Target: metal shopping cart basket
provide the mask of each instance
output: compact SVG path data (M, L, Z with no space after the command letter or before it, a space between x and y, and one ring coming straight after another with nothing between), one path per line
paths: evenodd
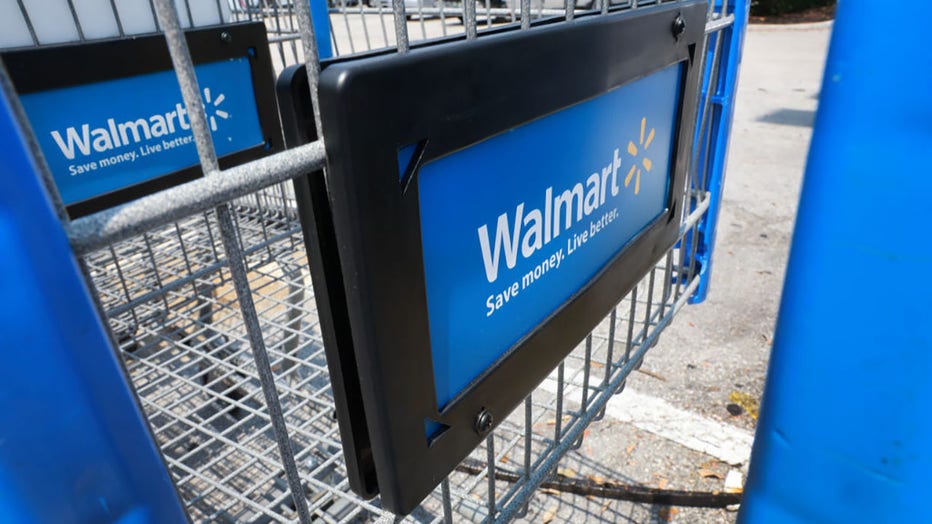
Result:
M353 492L335 412L337 408L324 341L325 334L310 271L317 261L306 251L299 200L291 181L324 168L326 152L315 131L330 123L319 112L317 87L324 58L347 64L380 53L406 54L424 44L444 40L451 47L498 35L565 26L619 13L635 13L688 3L675 1L513 2L448 2L440 0L311 3L276 0L179 0L121 1L61 0L53 11L36 2L23 0L3 3L5 68L1 71L10 126L31 138L3 135L10 166L25 166L33 160L97 308L106 329L151 434L126 432L121 438L152 439L170 475L172 487L189 519L200 522L359 522L397 518L376 498L365 500ZM531 394L511 413L405 518L415 522L508 521L524 514L535 491L553 475L563 455L582 444L587 426L602 416L608 399L624 390L625 380L682 306L705 297L747 4L722 0L707 5L702 43L695 51L701 81L694 101L697 115L674 247L654 257L628 293ZM49 173L55 168L30 130L38 128L30 95L43 82L67 82L53 77L96 74L62 67L63 75L11 55L18 52L51 52L79 43L91 53L126 64L120 66L149 74L147 53L168 41L160 65L171 59L171 84L180 89L189 110L180 105L160 122L190 127L200 164L173 179L139 193L114 193L83 207L71 204L67 189ZM232 159L210 133L230 114L222 103L235 104L233 95L197 91L194 72L201 63L198 29L215 38L206 55L221 56L261 26L269 49L244 49L277 75L290 66L303 63L310 90L299 124L308 133L287 145L268 141L253 154ZM115 131L59 133L59 144L71 151L131 140L133 129L116 125ZM119 56L124 47L106 47L114 42L134 41L140 56ZM108 381L110 370L97 367L95 388ZM259 109L259 128L278 121ZM155 134L156 118L135 133ZM130 160L126 157L109 156L108 162ZM245 31L237 22L255 22ZM142 454L149 444L136 440Z

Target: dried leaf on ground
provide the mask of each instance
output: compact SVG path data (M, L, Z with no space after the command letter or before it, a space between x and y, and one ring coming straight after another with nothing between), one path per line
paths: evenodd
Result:
M753 419L757 420L759 413L759 399L748 393L741 391L732 391L729 395L729 401L743 408Z
M715 478L720 480L724 479L724 475L711 469L701 468L698 472L699 476L703 478Z
M558 468L557 473L559 475L568 478L573 479L577 477L577 473L573 469L567 468Z
M668 522L672 522L673 518L679 511L679 509L672 507L663 507L658 510L658 517L662 520Z
M662 381L666 382L667 378L660 374L643 368L639 368L641 369L636 369L636 371L643 374Z
M542 524L548 524L554 520L556 516L557 512L557 507L552 507L546 511L542 518Z
M608 480L598 475L593 474L589 474L587 477L589 480L597 484L605 484Z

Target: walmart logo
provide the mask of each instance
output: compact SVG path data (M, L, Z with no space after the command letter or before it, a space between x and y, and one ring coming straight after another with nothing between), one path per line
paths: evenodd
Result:
M133 146L152 139L168 137L190 130L190 124L187 113L182 103L176 103L172 109L119 122L114 118L109 118L102 124L92 128L90 122L68 127L62 131L56 130L51 131L51 136L63 155L69 160L74 160L78 154L86 157L96 153L105 153L128 146ZM218 120L230 119L230 114L221 108L226 96L222 93L213 97L210 88L204 88L203 97L211 130L218 131ZM190 142L190 137L179 137L177 145Z
M221 93L215 99L211 100L211 92L209 88L203 90L204 94L205 108L207 112L211 129L213 132L217 131L217 118L225 120L229 118L229 114L225 111L219 108L225 99L225 95Z
M653 165L647 154L657 131L652 127L648 132L646 117L641 119L638 144L629 140L626 149L632 163L626 175L622 165L627 166L620 148L615 148L610 159L591 171L582 174L576 183L565 187L547 187L542 198L525 200L516 204L513 213L506 210L493 221L477 226L478 241L487 280L491 283L498 279L501 262L509 269L513 269L521 258L529 258L563 234L571 235L566 247L566 257L619 215L616 198L622 192L620 175L624 175L623 186L627 189L634 182L633 195L640 193L642 172L651 172ZM553 255L550 267L558 268L564 256L562 249ZM577 225L586 223L592 227L578 235Z
M639 144L641 149L630 140L627 147L627 152L633 159L633 163L625 178L624 184L627 189L633 177L635 181L634 194L637 195L640 189L640 183L642 171L642 166L645 171L650 172L652 168L652 161L645 156L647 150L650 146L655 136L655 129L651 128L645 139L646 117L641 119ZM637 161L641 152L642 152L640 165Z

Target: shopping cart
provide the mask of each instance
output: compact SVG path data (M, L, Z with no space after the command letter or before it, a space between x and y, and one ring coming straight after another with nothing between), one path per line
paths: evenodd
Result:
M220 172L205 126L192 125L206 177L97 214L69 221L51 183L47 187L133 390L189 519L200 522L352 522L395 519L376 499L365 501L350 491L309 268L291 179L320 169L325 162L322 144L314 142ZM508 521L524 514L535 491L553 475L565 453L582 445L588 425L603 416L607 400L623 391L627 375L637 367L682 306L703 293L714 234L737 71L748 3L723 0L709 5L694 161L690 170L678 244L657 261L638 284L535 392L513 413L408 518L414 521ZM34 11L28 1L14 6L24 23L23 39L5 45L40 47L60 40L45 40L46 17L70 26L73 42L131 35L130 24L146 32L161 27L172 51L179 83L188 102L196 98L182 27L241 21L264 22L276 73L295 63L306 63L313 91L321 57L345 57L388 48L404 54L418 42L462 33L468 41L496 31L528 31L533 20L557 16L561 23L622 10L638 10L661 2L597 0L585 6L568 1L558 9L542 2L403 2L363 4L340 1L337 6L273 0L239 2L182 0L177 11L170 0L152 0L142 12L148 23L129 24L119 2L107 5L115 34L88 27L84 2L68 0L70 17ZM15 107L17 98L4 78L5 96Z

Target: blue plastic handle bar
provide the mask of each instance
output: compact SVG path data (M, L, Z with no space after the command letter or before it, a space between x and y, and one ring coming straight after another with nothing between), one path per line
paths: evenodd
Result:
M333 53L331 39L331 28L330 24L328 0L310 0L311 17L314 28L318 49L319 58L323 60L332 57Z
M704 301L709 291L713 256L713 251L725 177L725 171L738 77L738 72L742 57L744 35L747 27L750 2L746 0L729 1L725 15L734 14L734 21L732 25L709 35L699 109L698 122L703 124L701 129L697 126L694 144L694 164L691 168L696 176L704 178L704 186L710 195L709 209L697 226L697 234L688 233L685 238L683 253L693 258L694 269L699 275L699 284L689 302L695 304ZM717 76L712 77L715 49L719 45L717 61ZM721 12L723 5L722 0L715 0L715 10ZM709 100L708 109L704 105L707 95ZM686 260L684 267L690 267L690 260ZM684 279L693 277L689 274Z

